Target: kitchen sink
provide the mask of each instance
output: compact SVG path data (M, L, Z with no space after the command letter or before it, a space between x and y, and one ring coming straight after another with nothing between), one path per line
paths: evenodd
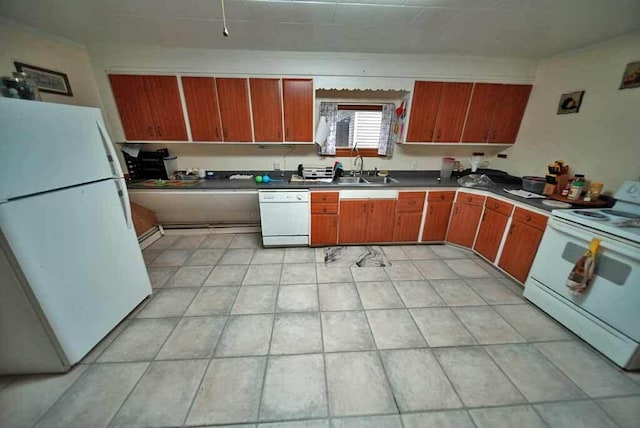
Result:
M367 184L366 183L366 182L363 178L359 177L356 177L349 176L345 177L339 177L337 180L337 184L342 185Z
M399 181L391 177L369 176L371 177L363 177L363 179L366 183L375 184L387 184L398 183Z

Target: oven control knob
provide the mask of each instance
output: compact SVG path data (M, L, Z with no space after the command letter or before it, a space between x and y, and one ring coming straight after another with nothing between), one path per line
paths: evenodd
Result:
M297 199L300 200L302 200L303 199L301 195L297 195Z

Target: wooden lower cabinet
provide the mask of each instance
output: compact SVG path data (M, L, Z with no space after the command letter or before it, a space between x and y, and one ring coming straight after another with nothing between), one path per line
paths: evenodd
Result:
M396 222L393 231L393 241L400 242L415 242L418 240L420 227L422 218L422 212L417 213L400 213L396 214Z
M473 244L480 219L483 209L482 205L474 205L466 203L456 202L454 205L453 211L446 239L446 241L470 248L474 245Z
M422 238L422 242L437 241L444 241L446 237L453 202L449 201L445 201L443 202L428 202L427 212L424 227Z
M506 215L496 211L488 209L486 209L481 221L476 241L474 246L474 250L484 256L487 260L494 261L497 255L509 217Z
M339 238L338 243L392 242L393 236L396 203L396 199L378 199L376 200L348 200L340 202Z
M316 214L311 214L311 245L334 245L337 243L338 233L338 215Z
M509 230L498 266L510 274L520 282L524 283L528 274L536 254L539 245L543 235L543 231L518 220L514 219Z

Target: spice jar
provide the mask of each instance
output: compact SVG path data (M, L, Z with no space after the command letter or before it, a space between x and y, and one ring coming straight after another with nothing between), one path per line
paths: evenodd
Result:
M578 200L581 195L584 188L585 182L583 181L574 180L571 185L571 188L568 195L567 196L568 199L573 200Z

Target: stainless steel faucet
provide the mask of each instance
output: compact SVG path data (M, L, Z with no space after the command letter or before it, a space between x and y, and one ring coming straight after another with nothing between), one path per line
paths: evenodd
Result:
M355 168L357 162L359 158L360 160L360 169L358 177L362 177L363 175L363 159L361 155L359 155L354 158L352 169L353 168Z

